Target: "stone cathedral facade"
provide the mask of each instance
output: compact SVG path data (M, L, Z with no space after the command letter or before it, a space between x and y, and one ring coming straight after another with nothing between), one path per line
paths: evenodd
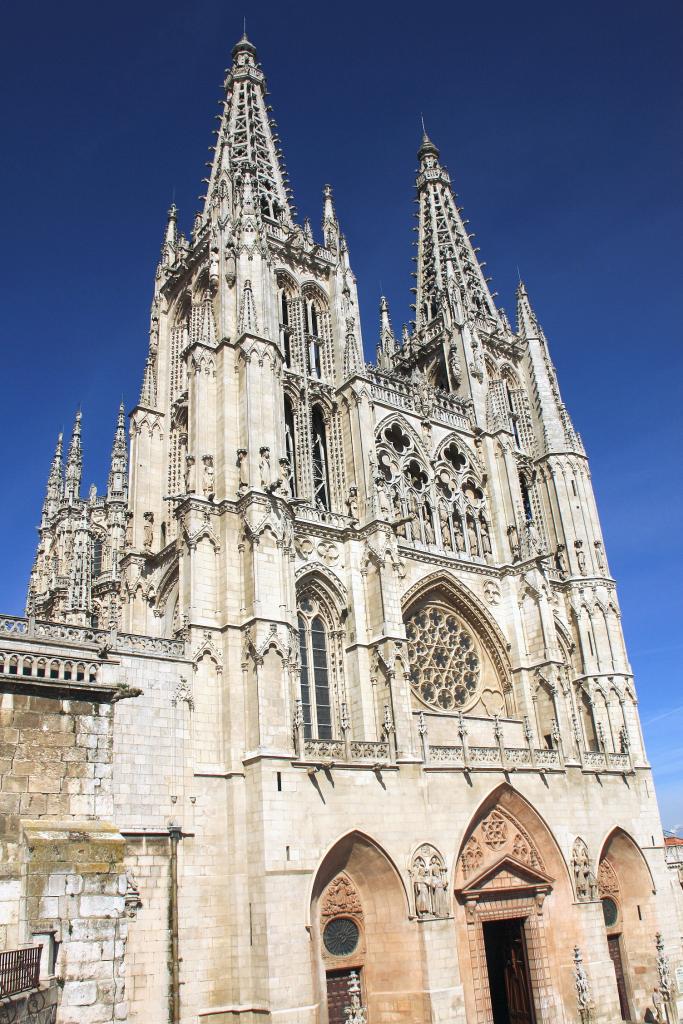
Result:
M669 870L615 590L606 557L586 454L562 399L546 338L521 283L514 328L496 305L438 150L425 134L417 154L418 231L413 324L396 333L382 298L376 366L364 362L355 275L329 185L324 188L321 237L297 221L257 51L245 37L234 47L203 208L186 239L171 208L156 274L140 402L130 413L130 456L123 407L117 419L107 494L83 496L80 413L64 461L61 437L50 470L25 618L1 618L0 938L5 948L42 943L44 978L58 978L61 1024L228 1024L354 1024L556 1024L642 1020L647 1008L678 1021L676 969L683 964L676 911L682 884Z

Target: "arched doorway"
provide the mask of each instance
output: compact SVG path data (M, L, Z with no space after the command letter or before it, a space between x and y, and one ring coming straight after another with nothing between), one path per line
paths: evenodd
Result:
M359 988L358 999L367 1009L367 1019L374 1024L411 1024L426 1019L424 988L420 951L416 930L410 921L407 894L398 872L388 855L370 838L357 831L341 838L326 855L316 876L311 903L311 927L321 1024L347 1024L346 1007L352 1005L353 987Z
M477 1024L537 1024L556 1019L562 1003L568 1004L574 986L569 967L563 963L551 969L554 960L553 919L570 912L573 895L566 866L558 847L548 829L530 805L509 785L500 786L485 800L467 830L457 860L455 878L456 916L461 969L463 975L468 1020Z
M655 961L655 935L657 931L653 893L653 881L641 850L630 836L621 829L616 829L610 835L603 846L598 869L598 893L602 902L605 931L610 958L614 966L615 980L622 1020L641 1020L647 1008L652 1005L653 990L659 984Z

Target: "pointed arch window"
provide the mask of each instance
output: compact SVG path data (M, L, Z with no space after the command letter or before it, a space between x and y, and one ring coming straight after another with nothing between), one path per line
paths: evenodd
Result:
M332 739L332 713L330 688L327 630L325 623L320 615L316 613L316 603L307 599L302 601L298 616L300 667L300 694L305 738Z
M321 408L315 405L312 416L312 455L313 469L314 501L316 505L321 505L326 511L330 509L329 496L328 462L325 426Z
M98 538L94 540L93 547L93 555L92 572L94 578L100 575L102 571L103 555L103 544L102 539Z
M528 523L533 520L533 512L531 504L529 489L525 479L521 474L519 480L525 521Z
M309 372L311 376L319 378L322 376L321 353L320 320L319 312L313 299L308 299L306 303L306 313L308 340L308 358Z
M289 476L290 493L293 497L297 497L297 477L296 464L295 431L294 416L290 400L285 396L284 404L285 446L285 451L289 466L288 472Z
M285 288L280 288L278 297L279 319L280 343L285 364L287 367L291 366L291 333L289 315L289 308Z

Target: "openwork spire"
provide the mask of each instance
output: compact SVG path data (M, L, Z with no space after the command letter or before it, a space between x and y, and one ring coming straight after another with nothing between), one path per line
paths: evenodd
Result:
M43 507L44 514L47 518L51 518L56 511L63 494L64 481L63 478L63 434L60 432L58 436L57 443L49 474L46 492L46 496Z
M220 188L222 176L239 174L240 168L249 167L255 179L257 196L262 215L292 225L293 212L290 202L290 190L274 121L270 117L270 108L266 104L266 88L265 77L257 61L256 50L245 34L232 50L233 61L225 82L226 94L207 194L207 205Z
M112 450L109 476L108 481L108 491L109 497L117 497L123 499L127 492L127 477L128 459L125 426L125 408L122 401L119 408L116 428Z
M67 501L76 501L79 497L83 465L81 443L81 423L82 415L79 409L76 417L71 439L66 466L64 495Z
M492 317L496 315L494 304L472 243L458 209L448 173L440 163L438 149L425 132L418 152L419 166L417 185L419 213L416 302L416 327L419 332L447 308L456 319L461 319L464 312L469 311Z
M390 371L393 367L394 356L396 351L396 340L393 331L387 300L384 295L380 297L380 339L377 350L377 363L380 370Z

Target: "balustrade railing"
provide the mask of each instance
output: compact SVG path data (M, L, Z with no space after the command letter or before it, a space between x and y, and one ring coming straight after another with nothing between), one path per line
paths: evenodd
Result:
M0 999L32 988L37 988L39 983L40 959L42 946L38 945L25 948L0 952Z
M53 622L13 616L1 616L0 621L0 637L5 636L17 638L52 640L80 646L102 647L107 646L113 650L122 652L160 654L180 658L184 655L184 640L124 633L65 623Z

